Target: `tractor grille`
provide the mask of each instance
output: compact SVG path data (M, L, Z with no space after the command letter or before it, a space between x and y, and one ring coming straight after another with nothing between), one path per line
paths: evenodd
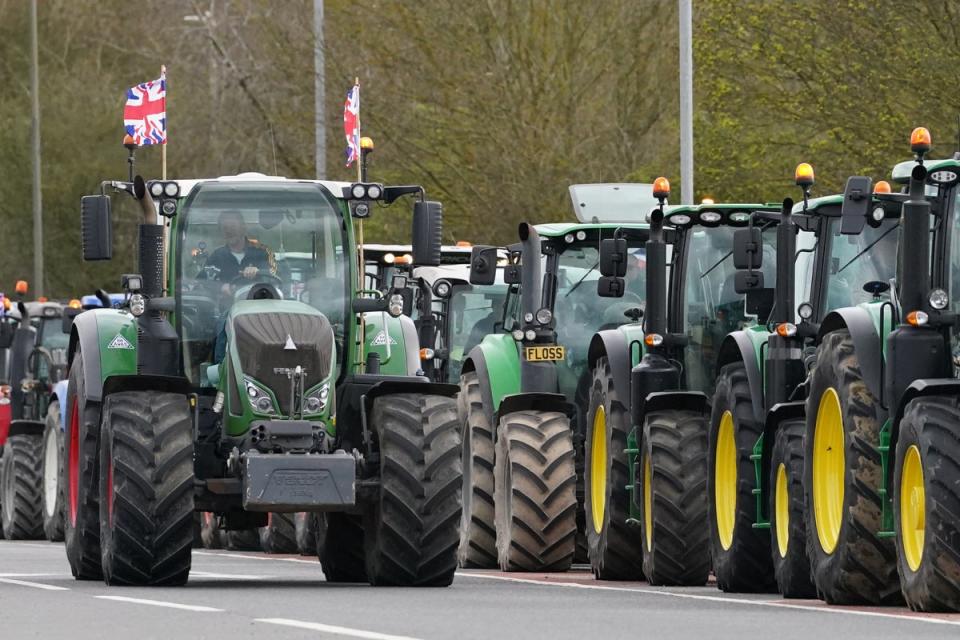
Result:
M271 389L277 397L282 415L290 415L290 381L285 373L277 373L274 369L293 369L299 365L308 372L304 378L304 391L328 376L330 372L331 354L334 347L332 327L326 317L321 315L267 312L241 315L235 317L233 321L240 363L243 373ZM287 349L289 337L296 349Z

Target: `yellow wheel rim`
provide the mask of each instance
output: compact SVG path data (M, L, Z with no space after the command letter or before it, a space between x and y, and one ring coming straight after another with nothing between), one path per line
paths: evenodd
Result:
M900 498L901 537L904 553L910 570L915 572L919 569L922 561L925 533L925 493L923 471L920 453L916 445L911 445L906 452L901 473Z
M649 552L652 548L652 526L653 522L652 515L652 491L651 482L652 476L649 456L644 453L643 482L643 495L645 535L646 547Z
M605 411L603 406L598 406L594 416L590 466L592 519L594 531L598 534L603 530L605 511L605 504L607 492L607 444L605 420Z
M778 548L781 558L786 558L789 540L789 499L786 468L784 464L780 463L778 467L776 476L775 501L776 533Z
M844 427L839 397L835 389L829 387L821 397L816 421L813 450L813 491L814 513L818 538L823 551L831 555L837 546L841 527L843 509L845 476Z
M734 425L731 411L725 411L721 418L715 448L715 474L714 483L716 523L722 548L727 551L732 545L736 511L737 489L737 453L734 432Z

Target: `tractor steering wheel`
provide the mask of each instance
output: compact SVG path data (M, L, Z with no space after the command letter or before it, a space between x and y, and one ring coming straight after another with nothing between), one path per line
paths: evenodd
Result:
M283 284L283 280L268 271L259 269L256 276L252 278L246 278L241 274L232 279L229 284L233 287L238 287L248 285L254 285L260 283L272 284L280 288Z

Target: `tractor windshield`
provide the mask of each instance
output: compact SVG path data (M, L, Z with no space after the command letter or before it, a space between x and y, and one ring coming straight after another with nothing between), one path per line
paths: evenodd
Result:
M557 277L558 281L555 303L555 315L557 319L557 340L566 350L566 359L560 363L558 371L560 392L570 396L577 392L583 392L587 384L587 352L591 339L597 331L614 328L631 321L624 313L633 308L643 308L646 291L646 270L645 237L629 237L624 297L614 299L598 297L597 283L600 276L598 241L568 245L559 256Z
M704 391L711 390L715 380L718 352L725 335L753 323L755 319L746 315L743 295L736 292L735 285L736 271L733 258L733 239L736 228L728 226L707 229L695 227L685 232L683 251L686 259L683 287L684 303L684 331L689 337L689 347L684 350L688 388ZM776 225L770 224L763 231L763 247L762 270L766 286L773 286L775 280L776 258Z
M496 324L500 319L508 285L500 284L485 286L475 286L467 284L458 284L453 286L449 302L449 350L448 379L452 381L458 380L464 358L487 334L494 333Z
M341 354L350 279L343 218L334 199L318 184L288 182L210 182L196 187L179 213L179 267L176 292L178 302L177 325L182 338L185 373L195 384L199 383L201 366L218 361L222 356L226 316L235 300L245 298L256 285L271 285L282 299L304 301L324 313L333 327Z
M899 239L899 220L894 218L885 218L878 227L865 226L860 234L852 235L841 235L841 217L831 217L829 226L830 242L830 259L826 267L826 309L837 309L871 301L874 297L863 289L865 284L875 281L889 283L896 275L897 251Z

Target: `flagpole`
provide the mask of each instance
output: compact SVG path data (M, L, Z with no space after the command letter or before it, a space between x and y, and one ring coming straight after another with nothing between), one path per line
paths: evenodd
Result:
M365 289L365 264L363 230L363 221L361 217L358 221L357 241L358 245L358 289ZM355 77L355 82L357 102L357 112L355 146L356 151L357 181L362 182L362 173L361 160L362 152L360 148L360 94L359 77ZM358 344L359 359L358 368L361 374L365 372L365 319L362 313L359 319Z
M164 132L165 138L164 142L161 146L161 180L167 180L167 144L169 128L169 119L166 114L166 69L165 65L161 65L161 78L164 85L164 108L165 130Z

